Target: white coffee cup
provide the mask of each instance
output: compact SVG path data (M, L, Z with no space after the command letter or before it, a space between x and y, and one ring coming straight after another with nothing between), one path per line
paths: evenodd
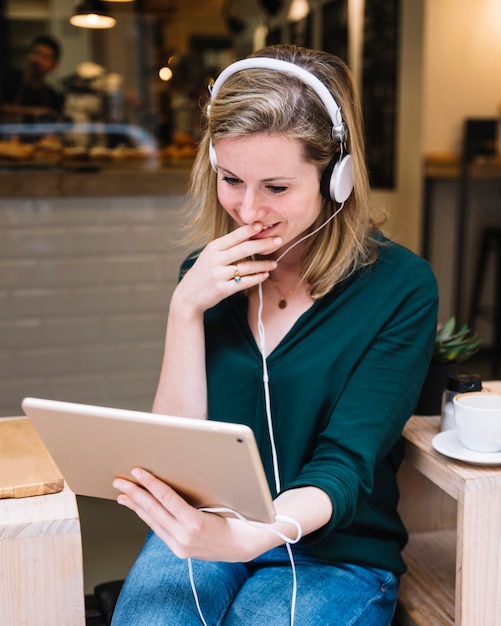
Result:
M460 394L454 397L454 414L458 437L461 443L470 450L481 452L501 452L501 395L482 392Z

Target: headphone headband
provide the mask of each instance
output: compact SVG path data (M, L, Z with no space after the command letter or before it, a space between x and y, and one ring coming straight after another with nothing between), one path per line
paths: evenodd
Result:
M347 130L341 114L341 110L328 88L314 75L309 71L293 63L275 58L263 57L252 57L235 62L224 69L210 88L210 104L214 101L221 87L228 78L239 71L249 69L270 69L296 77L303 83L311 87L322 102L332 121L332 138L340 144L344 144L347 136ZM346 200L353 190L353 172L350 154L343 154L343 145L340 154L336 154L322 176L320 184L321 193L327 199L342 203ZM211 140L209 144L209 158L213 169L217 172L217 162L215 150ZM207 108L207 115L210 116L211 104Z
M297 77L302 82L310 86L321 100L331 119L333 125L332 132L332 137L340 143L345 141L346 132L340 109L334 98L328 89L317 77L307 70L293 63L279 59L264 57L255 57L241 60L235 62L224 69L213 84L210 90L211 98L211 102L215 99L221 87L229 77L238 72L247 69L271 69ZM210 107L208 111L210 115Z

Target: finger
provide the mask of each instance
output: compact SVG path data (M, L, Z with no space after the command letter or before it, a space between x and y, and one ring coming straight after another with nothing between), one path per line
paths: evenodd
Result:
M283 244L282 238L277 236L265 237L258 239L251 239L240 244L237 247L240 258L251 257L259 255L265 257L272 254L281 248Z
M151 494L155 500L161 504L162 508L169 512L170 516L181 523L185 523L198 511L193 507L169 485L149 472L141 468L134 468L131 473L132 475L144 489L142 489L142 493ZM150 504L149 499L144 499L145 504Z
M227 274L226 283L228 291L228 295L256 286L269 278L271 269L272 270L276 268L272 265L269 269L260 269L265 266L255 267L248 263L238 263L227 268Z
M156 519L160 519L163 525L168 525L175 521L175 519L167 508L161 506L157 499L147 489L136 483L122 478L118 478L113 482L113 486L120 492L117 498L118 503L131 509L149 525ZM170 488L166 484L165 488Z
M121 488L123 492L117 499L118 503L130 507L181 559L197 553L197 545L204 526L206 515L189 504L174 490L168 485L145 470L135 469L131 472L140 485L127 481L115 480L114 484L117 488Z
M234 230L218 239L219 244L219 249L222 251L233 247L255 236L262 231L263 227L261 223L257 222L252 224L248 224L244 226L238 227Z
M127 507L133 512L150 528L154 531L156 535L166 543L174 553L183 558L181 554L177 549L177 543L175 539L175 529L176 521L169 514L150 494L151 501L148 505L144 499L135 497L133 492L129 493L121 492L117 498L118 504ZM137 489L143 489L138 486Z
M277 250L282 244L282 239L276 236L264 237L257 239L252 239L263 230L263 225L259 222L239 227L215 241L217 249L223 252L226 251L236 252L237 247L239 255L229 261L257 254L269 254Z
M248 258L256 256L260 256L265 257L279 250L283 244L283 240L279 237L266 237L258 239L248 239L222 252L224 256L223 258L229 263L237 261L244 258Z
M177 538L178 534L183 531L182 527L172 514L170 510L163 505L155 496L142 486L130 481L122 479L116 479L113 484L120 492L117 498L117 503L128 508L132 511L166 543L178 556L182 557ZM166 490L172 489L164 483Z
M242 278L246 276L251 276L255 274L267 274L276 269L278 265L276 261L272 259L265 259L247 260L246 260L235 263L229 267L229 277L234 279L236 283L239 282L238 277ZM233 269L233 275L231 272Z

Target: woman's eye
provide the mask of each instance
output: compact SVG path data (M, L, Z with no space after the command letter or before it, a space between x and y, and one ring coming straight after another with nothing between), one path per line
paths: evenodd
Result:
M285 192L287 189L287 187L283 186L278 186L273 185L269 186L270 191L275 194L279 194Z
M223 179L223 181L233 186L237 185L240 181L238 178L236 178L228 176L224 176Z

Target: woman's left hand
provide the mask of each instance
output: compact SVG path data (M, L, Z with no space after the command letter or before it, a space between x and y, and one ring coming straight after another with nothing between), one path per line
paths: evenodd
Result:
M177 492L164 482L145 470L136 468L131 473L138 484L123 478L116 478L113 485L120 493L117 499L118 503L131 509L162 539L179 558L193 558L204 560L230 562L248 562L267 551L284 543L285 537L298 538L298 527L304 536L318 529L328 522L332 514L332 503L330 498L323 490L312 486L300 487L285 491L278 496L274 503L278 521L268 524L254 522L250 523L231 517L225 517L202 511L188 504Z
M236 519L228 518L198 510L189 504L171 487L143 469L135 469L131 472L138 484L122 478L116 478L113 484L120 493L117 499L118 503L134 511L170 548L180 558L190 557L203 560L234 562L245 562L252 559L264 550L257 547L264 544L259 539L260 534L268 543L270 534Z

